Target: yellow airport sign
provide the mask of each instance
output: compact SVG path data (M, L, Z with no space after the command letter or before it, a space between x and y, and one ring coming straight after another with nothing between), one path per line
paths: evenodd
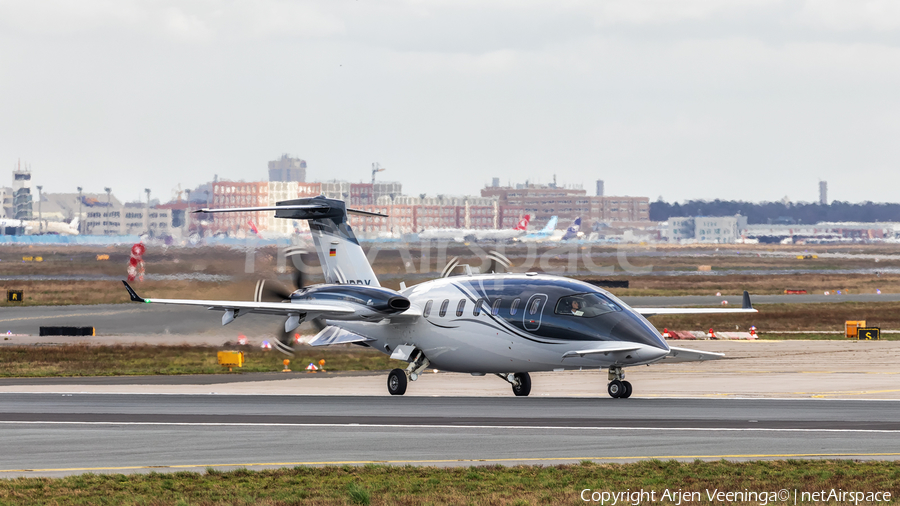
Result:
M244 355L242 351L219 351L217 354L218 364L224 367L228 367L230 372L233 367L243 367Z

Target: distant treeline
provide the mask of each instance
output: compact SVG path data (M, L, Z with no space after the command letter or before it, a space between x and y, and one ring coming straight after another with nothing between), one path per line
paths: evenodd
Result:
M766 202L758 203L716 200L712 201L693 200L682 203L671 203L659 201L650 203L650 219L654 221L664 221L671 217L698 216L731 216L737 214L748 217L748 224L812 224L825 221L832 222L846 221L857 222L900 222L900 203L853 203L834 201L827 206L816 203L798 203Z

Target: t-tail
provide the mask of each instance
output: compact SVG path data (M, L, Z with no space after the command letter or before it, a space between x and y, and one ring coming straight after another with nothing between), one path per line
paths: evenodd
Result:
M371 286L380 286L378 281L366 256L348 222L348 213L372 216L385 216L376 213L347 209L343 201L319 196L315 197L276 202L276 207L235 208L223 209L202 209L194 212L226 212L275 211L275 217L294 220L308 220L313 241L325 276L326 284L357 284Z

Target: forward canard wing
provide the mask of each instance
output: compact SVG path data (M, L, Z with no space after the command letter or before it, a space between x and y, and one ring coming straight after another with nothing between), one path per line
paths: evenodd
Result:
M596 355L601 354L605 356L611 353L621 353L635 351L640 349L640 347L634 346L619 346L615 347L611 347L592 349L569 351L564 354L562 358L579 357L583 357L587 355Z
M670 307L657 308L645 307L632 307L633 310L644 316L661 315L694 314L715 314L738 313L757 313L758 311L752 305L748 291L743 291L742 308L714 308L710 307L694 308Z
M724 354L705 351L701 351L675 347L670 347L670 353L664 357L664 362L668 363L679 362L689 362L713 360L724 358Z

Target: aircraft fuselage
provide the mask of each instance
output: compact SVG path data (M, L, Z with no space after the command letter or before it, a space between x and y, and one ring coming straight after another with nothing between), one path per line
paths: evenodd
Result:
M373 339L368 345L388 354L398 346L411 345L422 351L434 367L445 371L479 373L529 372L568 369L642 365L661 360L670 350L657 330L643 317L606 291L584 282L555 276L531 274L491 274L444 278L415 285L401 292L420 312L421 317L411 318L407 315L389 318L376 323L332 321L328 323ZM564 357L568 351L636 347L632 350ZM590 305L580 314L574 314L569 304L574 299Z

